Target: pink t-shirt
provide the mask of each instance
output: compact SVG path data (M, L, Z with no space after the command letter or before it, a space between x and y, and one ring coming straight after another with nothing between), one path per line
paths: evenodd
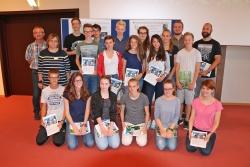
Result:
M201 130L206 131L211 131L213 126L216 112L220 112L223 108L221 102L217 100L215 100L212 104L208 105L202 104L200 99L198 98L197 98L193 101L192 106L195 111L195 115L194 124L193 126Z

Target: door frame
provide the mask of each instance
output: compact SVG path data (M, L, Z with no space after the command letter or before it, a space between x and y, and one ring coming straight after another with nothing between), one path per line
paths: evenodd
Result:
M22 11L16 11L4 12L0 12L0 59L1 63L2 75L3 81L4 93L6 97L11 95L10 76L9 72L8 71L9 68L7 48L6 37L6 29L5 22L8 18L8 16L21 15L28 15L47 14L60 14L60 13L64 14L69 13L69 14L73 14L77 17L79 17L79 8L74 8L72 9L64 9L46 10L42 10Z

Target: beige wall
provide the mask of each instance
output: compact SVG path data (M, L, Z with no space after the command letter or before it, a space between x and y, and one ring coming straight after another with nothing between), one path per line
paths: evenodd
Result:
M250 105L250 73L249 75L250 69L250 47L236 46L227 46L226 53L226 59L225 63L224 76L221 100L225 103L249 103Z
M88 18L89 16L89 0L38 0L40 1L40 5L39 9L41 10L54 9L64 9L75 8L79 8L79 14L81 18ZM31 10L26 0L0 0L0 12L9 11L22 11ZM1 68L1 63L0 65L0 96L5 94L4 93L3 82Z
M79 8L80 13L80 17L89 17L89 0L39 0L40 4L39 10L56 9L64 9L75 8ZM16 11L31 10L26 0L0 0L0 12L5 11Z

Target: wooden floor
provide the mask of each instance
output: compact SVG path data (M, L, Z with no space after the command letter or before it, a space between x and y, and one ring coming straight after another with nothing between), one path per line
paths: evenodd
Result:
M33 120L31 100L31 96L13 96L6 98L0 97L0 157L0 167L16 167L20 166L29 167L93 167L97 166L110 167L118 167L122 166L131 167L137 167L141 166L146 167L209 167L217 166L236 167L250 167L250 106L225 106L222 115L221 125L218 131L216 143L212 155L205 157L201 156L198 152L194 153L189 153L185 150L184 139L186 133L182 128L179 131L178 149L174 152L162 151L156 150L153 132L149 132L149 137L147 146L143 148L139 148L134 142L130 147L121 146L116 150L99 151L96 147L91 148L87 148L81 145L76 150L72 151L68 150L66 144L59 148L54 146L50 140L43 146L38 146L34 143L39 124L39 121Z

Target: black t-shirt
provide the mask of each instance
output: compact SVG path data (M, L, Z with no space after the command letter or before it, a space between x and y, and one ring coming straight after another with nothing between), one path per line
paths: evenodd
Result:
M212 64L215 60L215 55L221 55L221 48L220 43L213 39L212 39L209 41L205 41L202 39L197 41L196 41L193 46L193 47L197 49L201 52L202 60L204 62L208 62L206 63ZM211 73L210 77L207 78L215 77L215 68Z
M68 34L70 35L66 36L64 42L63 47L68 49L67 50L67 51L71 51L75 50L78 43L83 41L85 38L83 34L82 34L79 36L75 36L72 34ZM70 62L71 70L78 70L78 68L75 62L76 56L77 55L70 55L69 58Z
M166 50L166 51L168 54L170 58L170 67L171 67L170 71L173 69L174 65L174 57L178 52L179 51L177 46L173 45L173 47L172 51L170 51Z

